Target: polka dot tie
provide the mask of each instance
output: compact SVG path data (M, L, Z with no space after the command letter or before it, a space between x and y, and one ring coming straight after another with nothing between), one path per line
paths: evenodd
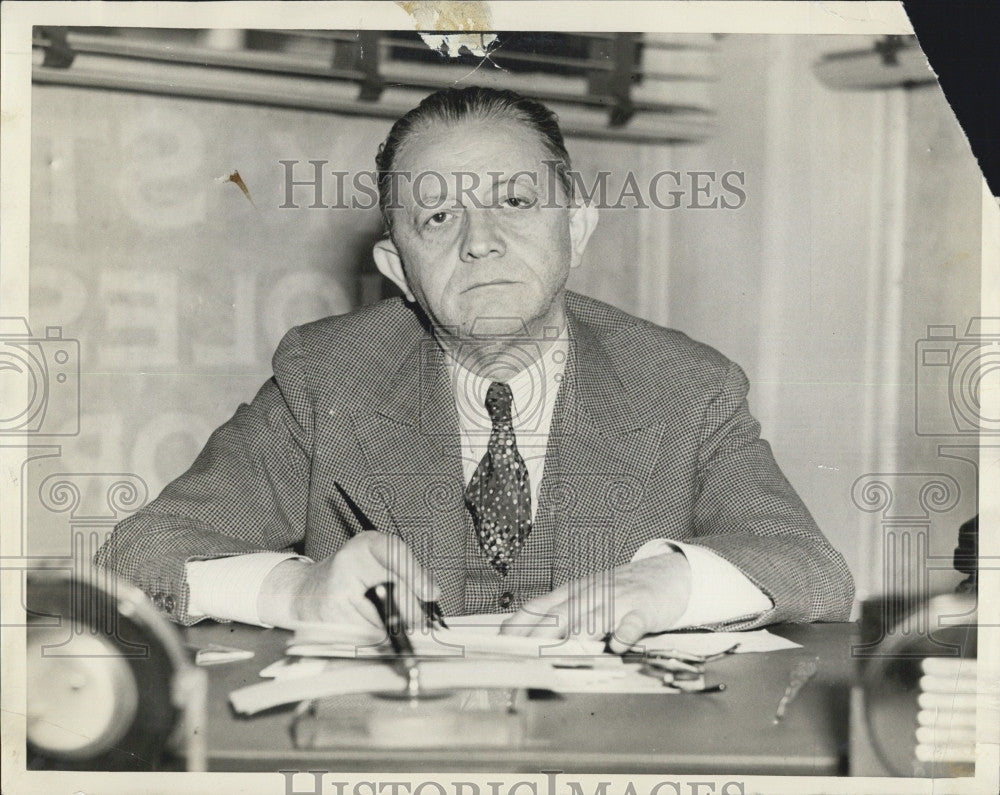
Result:
M531 492L527 468L517 448L512 422L512 393L507 383L493 382L487 391L485 405L492 421L492 429L486 452L472 476L465 492L465 500L471 512L478 540L490 563L501 575L505 575L531 530Z

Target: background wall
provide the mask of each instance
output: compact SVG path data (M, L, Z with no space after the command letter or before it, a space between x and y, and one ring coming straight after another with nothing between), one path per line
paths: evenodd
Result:
M706 144L665 146L570 140L569 149L583 174L612 170L611 187L631 168L642 185L657 171L742 172L746 201L739 209L690 209L690 191L679 209L608 209L570 286L710 343L743 365L752 382L751 405L784 470L855 572L861 596L892 586L882 565L888 534L904 526L930 542L929 555L950 556L959 523L976 512L975 454L949 411L947 367L929 371L916 351L930 324L956 325L959 338L979 308L980 184L976 165L938 88L843 92L824 88L810 68L820 54L859 46L847 37L726 36L718 43L717 132ZM389 129L387 121L37 85L33 91L31 328L37 338L51 325L79 343L79 432L74 428L73 377L54 399L43 430L61 447L35 453L27 465L25 544L33 555L65 555L72 527L92 527L96 544L105 531L187 466L212 430L269 375L269 355L288 326L376 299L383 289L368 253L381 228L376 210L310 209L312 189L296 188L297 209L285 208L284 160L298 160L296 179L312 176L308 160L328 160L327 170L371 169L375 147ZM941 377L926 396L924 428L918 426L917 386ZM247 185L252 202L226 177L236 168ZM955 574L934 572L934 588L951 588ZM893 506L879 502L881 481L894 493ZM926 493L935 478L948 489L944 497Z

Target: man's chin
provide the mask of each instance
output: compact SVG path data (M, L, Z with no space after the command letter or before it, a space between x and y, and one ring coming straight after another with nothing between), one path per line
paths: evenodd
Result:
M470 339L480 339L524 337L529 335L529 330L537 315L538 309L536 302L527 291L512 289L505 291L505 295L483 293L475 296L475 300L468 300L460 307L462 335Z
M463 330L468 338L474 340L486 340L502 338L521 338L529 336L528 325L523 317L513 314L506 316L498 315L480 315L463 324Z

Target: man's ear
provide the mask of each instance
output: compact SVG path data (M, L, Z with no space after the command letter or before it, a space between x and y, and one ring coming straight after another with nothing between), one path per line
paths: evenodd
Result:
M375 243L373 247L373 256L376 266L380 273L396 285L410 302L414 302L415 298L408 285L402 261L398 251L391 239L385 238Z
M598 220L598 211L591 203L581 203L570 207L570 231L572 252L571 267L575 268L581 263L584 252L591 235L597 226Z

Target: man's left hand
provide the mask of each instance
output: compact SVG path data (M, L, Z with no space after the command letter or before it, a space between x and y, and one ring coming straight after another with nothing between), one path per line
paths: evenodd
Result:
M561 637L578 636L600 639L611 633L610 650L620 653L638 641L644 634L669 630L686 611L691 591L691 570L685 554L676 552L652 556L566 583L550 593L527 602L501 625L501 634L536 637Z

